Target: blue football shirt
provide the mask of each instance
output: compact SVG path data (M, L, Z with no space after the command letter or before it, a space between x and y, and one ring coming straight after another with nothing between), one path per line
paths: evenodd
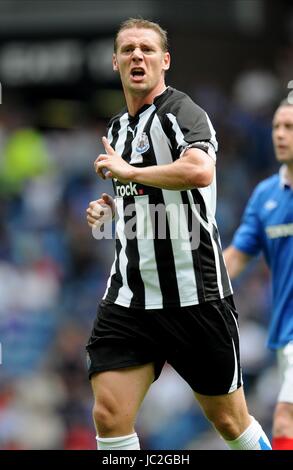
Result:
M263 252L267 263L271 270L272 276L273 307L269 329L268 346L273 350L281 347L293 340L293 189L284 181L282 166L280 172L261 182L255 189L246 207L241 224L235 234L232 244L239 250L253 256Z

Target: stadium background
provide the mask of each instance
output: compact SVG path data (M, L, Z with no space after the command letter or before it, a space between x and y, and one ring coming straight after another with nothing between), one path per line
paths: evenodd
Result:
M93 170L93 161L101 149L101 140L108 117L118 110L123 102L119 81L111 69L112 37L119 23L128 17L139 15L158 22L169 31L172 66L167 78L167 83L188 93L200 105L207 110L216 129L219 143L218 164L218 203L217 218L224 247L228 244L237 225L250 192L257 182L277 170L271 142L271 118L277 102L288 95L293 77L293 9L290 1L250 0L139 1L9 0L0 2L0 77L2 101L0 108L0 338L2 349L2 364L0 368L0 449L95 449L95 436L91 418L92 396L87 378L84 349L95 314L97 301L103 292L113 254L112 241L95 241L85 221L85 207L104 190L111 191L111 184L98 181ZM263 263L257 263L235 284L236 300L240 314L241 347L245 386L251 412L257 414L269 436L278 385L274 356L265 348L266 330L270 312L269 274ZM142 407L137 426L143 449L224 449L224 445L201 414L188 387L170 368L166 367L160 379L152 388Z

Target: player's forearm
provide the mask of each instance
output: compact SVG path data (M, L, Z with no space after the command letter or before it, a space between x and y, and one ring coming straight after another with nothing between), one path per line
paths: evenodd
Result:
M240 251L233 246L232 245L223 251L223 253L226 265L230 278L233 279L235 278L243 272L251 258L251 257L243 252Z
M181 159L171 164L138 168L133 168L133 173L131 179L131 181L149 186L157 187L162 189L175 190L185 190L197 187L206 187L211 183L213 175L210 170L204 167L195 165L187 161Z

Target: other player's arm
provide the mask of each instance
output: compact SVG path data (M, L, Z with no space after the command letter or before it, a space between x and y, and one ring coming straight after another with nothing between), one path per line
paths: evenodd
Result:
M230 246L223 251L223 253L226 265L230 278L233 279L242 273L252 258L253 257L239 250L231 244Z
M244 212L241 223L234 235L233 240L229 247L223 252L228 272L232 279L242 273L251 259L259 254L263 248L263 226L259 214L259 207L261 207L261 203L262 185L258 185L249 199Z

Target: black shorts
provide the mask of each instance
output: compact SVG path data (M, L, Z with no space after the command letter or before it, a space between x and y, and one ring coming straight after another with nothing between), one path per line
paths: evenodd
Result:
M155 366L155 380L159 376L166 360L191 387L195 392L206 395L220 395L233 392L242 385L239 351L239 341L237 320L238 316L234 305L233 296L224 299L186 307L150 310L126 308L115 304L101 303L89 341L87 345L89 377L98 372L140 365L153 362Z

